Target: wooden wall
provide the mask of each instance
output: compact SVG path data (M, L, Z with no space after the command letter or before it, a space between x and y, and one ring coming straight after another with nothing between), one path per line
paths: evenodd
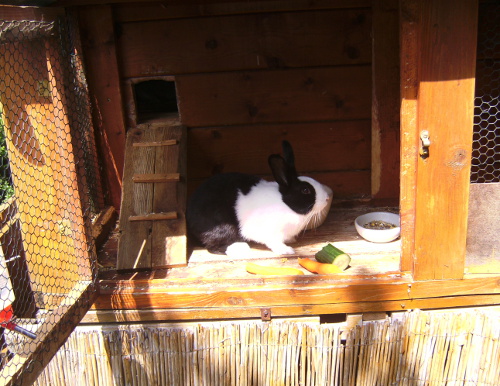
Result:
M141 6L141 13L135 5L115 6L117 56L122 80L137 82L138 78L174 76L181 122L189 127L188 148L188 174L192 185L218 172L239 171L269 176L267 155L280 151L281 139L289 139L295 147L298 170L332 187L339 198L370 196L371 142L371 1L359 2L352 8L342 8L350 2L335 2L321 9L270 10L266 12L233 13L228 11L213 15L184 14L180 17L159 5Z
M312 2L306 0L237 2L232 0L186 1L175 0L168 3L114 3L109 6L94 6L79 10L86 24L99 20L83 34L88 52L87 60L98 64L92 53L108 59L111 46L115 50L117 73L122 89L116 93L123 101L126 130L137 125L133 85L143 80L166 79L175 81L180 119L188 128L188 173L190 190L214 173L240 171L270 177L266 156L279 151L282 138L290 140L295 149L299 173L311 176L333 188L336 199L351 199L375 197L397 199L399 190L399 72L397 0L323 0ZM93 73L101 70L101 75L89 75L91 87L99 93L98 84L108 79L107 89L115 87L114 56L110 66L94 65ZM110 151L115 154L122 141L117 130L108 130ZM116 99L102 92L100 113L116 103ZM118 151L111 168L119 172L122 155ZM109 36L109 27L101 26L103 20L112 21L113 36ZM114 128L122 117L118 116L106 125ZM102 78L92 87L92 78Z

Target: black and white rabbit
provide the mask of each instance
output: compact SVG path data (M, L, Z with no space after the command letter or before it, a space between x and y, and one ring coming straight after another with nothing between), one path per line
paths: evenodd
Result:
M264 180L256 176L239 173L224 173L213 176L200 186L189 199L187 210L187 222L190 235L196 237L208 251L212 253L233 255L249 248L247 241L252 241L263 244L279 255L294 254L294 249L284 243L294 242L296 237L311 221L315 221L321 212L328 204L331 199L331 189L311 178L297 175L292 147L288 141L283 141L283 157L277 154L270 155L268 161L276 182Z

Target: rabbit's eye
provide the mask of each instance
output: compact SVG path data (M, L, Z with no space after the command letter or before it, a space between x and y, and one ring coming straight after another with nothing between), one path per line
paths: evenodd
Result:
M307 187L303 187L301 190L302 195L303 194L307 194L305 195L311 194L311 190Z

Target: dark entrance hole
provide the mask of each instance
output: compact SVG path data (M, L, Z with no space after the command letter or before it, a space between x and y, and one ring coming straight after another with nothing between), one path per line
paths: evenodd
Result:
M160 80L148 80L134 84L134 91L136 104L137 120L139 123L154 118L178 114L178 110L175 83L174 81Z

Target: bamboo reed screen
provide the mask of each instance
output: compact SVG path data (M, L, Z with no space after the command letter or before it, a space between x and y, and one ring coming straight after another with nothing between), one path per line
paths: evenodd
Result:
M500 313L474 311L438 313L414 311L380 321L365 322L349 331L343 340L340 325L292 322L227 322L163 327L159 326L78 327L38 379L36 385L300 385L498 385L500 381Z

